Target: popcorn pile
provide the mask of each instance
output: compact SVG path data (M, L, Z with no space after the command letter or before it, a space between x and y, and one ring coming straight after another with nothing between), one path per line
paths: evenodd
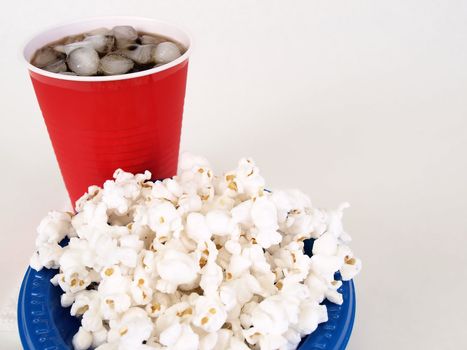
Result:
M178 177L152 182L150 172L135 175L117 169L112 180L106 181L103 187L91 186L88 191L76 204L76 214L54 211L42 220L38 228L37 251L31 259L31 267L39 271L42 267L60 270L51 281L65 292L60 299L63 307L71 307L71 315L81 318L81 326L73 339L74 349L122 350L170 349L175 350L200 350L296 349L302 337L314 331L320 323L327 321L327 311L323 299L342 305L342 295L337 291L343 282L333 279L338 270L343 280L350 280L360 271L361 263L346 244L351 240L342 227L343 203L336 211L324 211L313 207L308 197L296 190L267 192L264 188L265 183L252 159L241 159L236 169L216 178L204 158L182 154ZM313 257L305 256L303 240L314 238ZM67 236L70 242L64 248L58 244Z

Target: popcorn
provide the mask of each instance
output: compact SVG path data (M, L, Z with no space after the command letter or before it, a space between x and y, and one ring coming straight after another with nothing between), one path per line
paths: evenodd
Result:
M343 281L346 281L351 279L360 272L362 264L360 259L356 258L353 254L349 247L344 245L340 245L337 249L337 255L342 258L344 263L339 270Z
M42 220L37 229L38 235L36 239L36 244L39 245L42 243L58 243L64 239L72 230L71 223L71 217L70 213L64 213L56 211L52 211Z
M171 349L176 350L194 350L198 349L199 341L199 336L195 333L191 327L187 325L183 325L181 328L181 333L178 339L175 344L171 347Z
M221 267L215 263L208 263L200 270L201 276L201 280L200 278L199 286L203 289L204 295L210 296L216 294L221 283L223 279L223 271Z
M186 225L185 230L188 237L196 241L205 241L209 240L211 236L211 232L206 222L206 218L201 214L192 212L193 213L189 213L186 219Z
M207 213L206 218L206 223L209 229L213 234L221 236L229 235L232 230L231 225L231 221L230 217L226 211L220 210L212 210Z
M182 252L175 250L166 250L161 252L161 256L156 261L157 270L161 278L156 286L161 292L174 292L179 285L193 282L196 278L199 270L198 262L191 256ZM164 282L167 284L162 284Z
M42 243L38 248L37 252L31 257L30 262L31 267L38 271L39 271L44 267L49 269L52 268L56 269L60 266L59 261L63 253L63 249L56 243Z
M92 347L95 348L99 347L100 345L105 344L107 340L108 332L106 328L102 328L102 329L96 332L93 332L92 335L93 339L92 340Z
M93 338L91 333L83 329L83 327L80 327L77 333L73 336L72 343L75 350L85 350L89 348L92 344L92 342Z
M143 341L147 341L151 335L154 326L151 320L147 315L144 309L138 307L134 307L127 310L119 319L110 321L110 330L108 334L108 342L114 342L119 341L124 348L131 349L143 343Z
M159 349L182 350L246 350L250 349L291 350L297 347L302 337L313 332L321 322L327 322L327 308L321 304L326 298L337 305L343 302L339 289L343 282L352 278L361 270L361 263L348 246L350 238L342 226L343 209L349 206L345 202L335 210L327 211L315 208L308 197L298 190L268 192L264 190L265 182L253 160L246 158L240 160L236 169L216 177L204 158L182 153L179 165L179 174L173 178L150 182L150 172L134 175L119 169L114 174L114 180L105 181L103 188L93 186L76 202L76 214L51 211L39 225L35 251L29 263L33 269L54 268L59 270L50 282L62 288L61 305L70 308L71 315L81 318L81 326L72 341L74 349L119 350L144 350ZM314 238L311 258L303 252L303 240ZM65 247L59 245L66 238L70 240Z
M302 303L300 308L297 325L296 329L301 336L312 333L317 327L319 323L325 322L328 320L326 306L320 305L315 301L309 300Z
M147 216L147 224L150 229L156 233L156 237L169 237L170 232L178 231L181 227L181 221L176 209L172 203L166 201L162 201L164 202L155 203L148 209Z
M203 297L205 296L200 296L195 303L195 313L193 321L192 321L194 325L200 328L209 333L216 332L222 327L225 322L227 318L227 314L220 301L213 298Z
M124 214L129 210L130 202L138 197L142 182L151 178L151 174L148 170L143 174L138 174L135 176L120 169L117 169L113 175L115 180L109 180L104 183L104 188L102 198L103 203L105 203L109 209L113 210L118 214Z

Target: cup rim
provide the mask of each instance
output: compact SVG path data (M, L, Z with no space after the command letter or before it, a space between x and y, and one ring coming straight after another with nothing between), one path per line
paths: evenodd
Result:
M22 58L25 63L29 71L39 75L55 79L70 81L85 82L100 82L122 80L132 79L150 75L164 71L176 66L188 59L192 50L192 37L187 29L177 24L172 23L148 17L132 16L102 16L98 17L87 17L75 20L59 23L46 27L30 36L22 48ZM54 73L45 70L32 65L26 56L26 50L31 43L40 36L56 29L86 22L97 21L103 20L113 20L116 22L132 21L151 22L175 28L181 31L187 37L188 43L186 51L181 56L174 60L161 66L134 73L123 74L107 76L77 76Z

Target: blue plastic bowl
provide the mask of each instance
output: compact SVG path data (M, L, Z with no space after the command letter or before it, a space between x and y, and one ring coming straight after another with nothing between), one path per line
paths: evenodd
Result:
M69 308L62 308L60 302L61 289L52 285L49 281L58 271L44 269L38 272L29 267L21 285L18 304L18 326L21 340L24 350L72 350L72 338L79 328L80 320L70 315ZM325 301L328 311L329 318L328 322L319 325L316 331L303 339L299 346L299 350L344 350L349 340L352 330L355 314L356 303L354 286L352 281L346 281L339 290L343 295L344 302L341 306ZM312 242L308 241L304 243L307 254L311 252Z

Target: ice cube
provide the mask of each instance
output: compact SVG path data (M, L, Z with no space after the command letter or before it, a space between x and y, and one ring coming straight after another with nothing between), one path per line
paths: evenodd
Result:
M149 35L142 35L140 38L141 43L142 45L146 45L151 44L156 45L162 42L163 40L157 37L156 37Z
M105 54L111 51L114 45L115 38L111 35L91 35L93 36L88 36L84 39L83 43L91 43L91 47L97 51L99 53Z
M155 45L138 45L134 44L129 46L125 49L119 50L119 54L131 59L138 64L146 64L150 63L153 59L152 55L152 51Z
M124 74L131 70L134 66L134 62L130 59L126 57L116 54L112 53L103 57L100 61L99 69L103 74L107 75L111 75Z
M54 47L55 50L64 53L68 55L74 50L78 48L85 47L93 48L93 43L89 41L88 42L84 41L80 41L78 42L70 43L66 45L58 45Z
M66 72L68 68L67 67L65 60L66 59L61 59L63 60L59 60L43 68L43 69L48 71L54 73Z
M164 64L172 61L176 59L181 56L181 53L179 47L175 44L171 42L163 42L159 44L158 44L153 51L153 57L156 63L160 63Z
M134 28L130 26L117 26L112 29L112 31L114 36L116 40L116 44L118 48L124 48L129 45L135 42L138 37L138 34Z
M80 47L70 52L67 58L67 63L69 68L78 75L83 76L88 76L97 74L98 69L99 65L99 57L97 53L93 48L89 47Z
M57 51L50 47L45 47L40 49L39 49L34 56L31 62L33 65L39 68L42 68L46 66L50 65L55 62L65 58L65 55L62 53Z

